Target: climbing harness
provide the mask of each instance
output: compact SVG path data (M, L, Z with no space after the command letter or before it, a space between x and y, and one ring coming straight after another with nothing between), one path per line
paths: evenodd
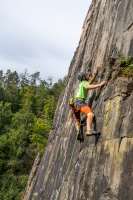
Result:
M80 97L74 97L76 98L71 98L69 102L69 107L70 109L74 107L75 108L74 104L76 100L79 100L78 105L77 107L76 105L77 112L79 110L81 106L86 105L88 104L86 104L84 99Z
M74 113L76 118L79 117L80 114L80 110L82 106L86 106L87 105L84 100L85 99L78 97L74 97L76 98L71 98L69 101L69 107L72 111L72 113L69 118L68 123L69 125L70 120L73 116ZM81 112L83 112L85 115L86 107L84 111L83 109Z
M74 104L74 98L71 98L69 102L69 106L73 106Z
M67 171L64 178L59 190L57 195L55 199L56 200L57 200L58 197L62 188L65 181L68 173L69 172L67 169ZM74 152L76 145L78 133L75 140L75 142L72 153L69 164L68 169L70 169L70 167L72 160ZM80 120L80 125L81 125L82 116ZM80 128L79 126L79 131L80 129Z

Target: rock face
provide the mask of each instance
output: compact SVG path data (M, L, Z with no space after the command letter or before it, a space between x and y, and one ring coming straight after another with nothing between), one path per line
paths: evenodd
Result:
M118 53L122 53L125 57L129 55L133 56L133 0L93 0L85 20L80 41L70 65L65 88L60 97L55 114L52 130L50 133L47 146L37 172L30 187L25 193L24 200L30 200L34 199L43 200L56 200L56 198L63 180L67 171L68 173L57 199L62 200L132 200L133 198L133 78L120 77L120 71L125 67L117 56ZM86 122L82 127L83 140L77 141L71 163L70 168L73 171L68 171L69 164L73 150L74 145L76 138L75 119L69 120L71 112L68 106L69 99L75 96L78 88L79 82L76 77L80 71L85 71L91 75L94 73L96 66L102 64L94 84L97 84L104 80L109 83L105 86L89 91L87 102L95 115L92 128L101 132L103 137L95 144L96 139L95 136L85 136L86 126ZM111 57L107 58L108 53Z
M22 200L27 199L29 199L30 193L32 190L32 186L33 188L34 181L36 174L37 171L41 160L40 158L40 154L38 152L38 155L36 157L31 171L30 174L27 184L24 195L23 194Z

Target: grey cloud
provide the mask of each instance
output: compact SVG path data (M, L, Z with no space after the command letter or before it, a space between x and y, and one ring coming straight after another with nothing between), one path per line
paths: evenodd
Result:
M8 67L12 72L15 68L18 72L23 72L25 68L28 68L29 73L33 73L36 71L40 71L40 75L45 79L50 75L54 76L57 81L59 77L64 77L68 71L69 65L73 56L75 50L78 44L82 30L82 25L89 7L90 2L87 0L75 0L71 1L53 0L19 0L21 1L15 0L10 1L8 0L3 0L5 1L0 1L1 5L0 10L0 22L1 26L0 37L0 69L6 70Z

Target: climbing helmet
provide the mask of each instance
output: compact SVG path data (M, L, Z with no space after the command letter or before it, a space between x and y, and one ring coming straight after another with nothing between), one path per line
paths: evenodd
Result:
M77 79L81 81L82 81L83 77L85 74L85 72L79 72L77 76Z

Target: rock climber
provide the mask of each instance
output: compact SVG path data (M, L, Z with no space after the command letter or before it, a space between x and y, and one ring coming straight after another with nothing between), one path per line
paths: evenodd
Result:
M99 67L97 67L95 72L94 75L88 83L89 77L89 75L84 72L79 72L77 76L77 79L81 81L81 83L79 85L76 97L70 100L70 104L69 104L74 112L74 113L76 120L76 124L75 124L78 135L78 139L81 139L80 124L80 111L86 115L87 117L87 129L86 134L87 136L91 135L95 135L99 133L91 129L92 122L94 117L94 115L92 111L88 105L87 105L85 101L87 98L88 90L90 90L101 87L104 85L108 84L107 83L106 81L102 81L101 83L96 85L92 85L92 84L95 80L96 76L98 73Z

